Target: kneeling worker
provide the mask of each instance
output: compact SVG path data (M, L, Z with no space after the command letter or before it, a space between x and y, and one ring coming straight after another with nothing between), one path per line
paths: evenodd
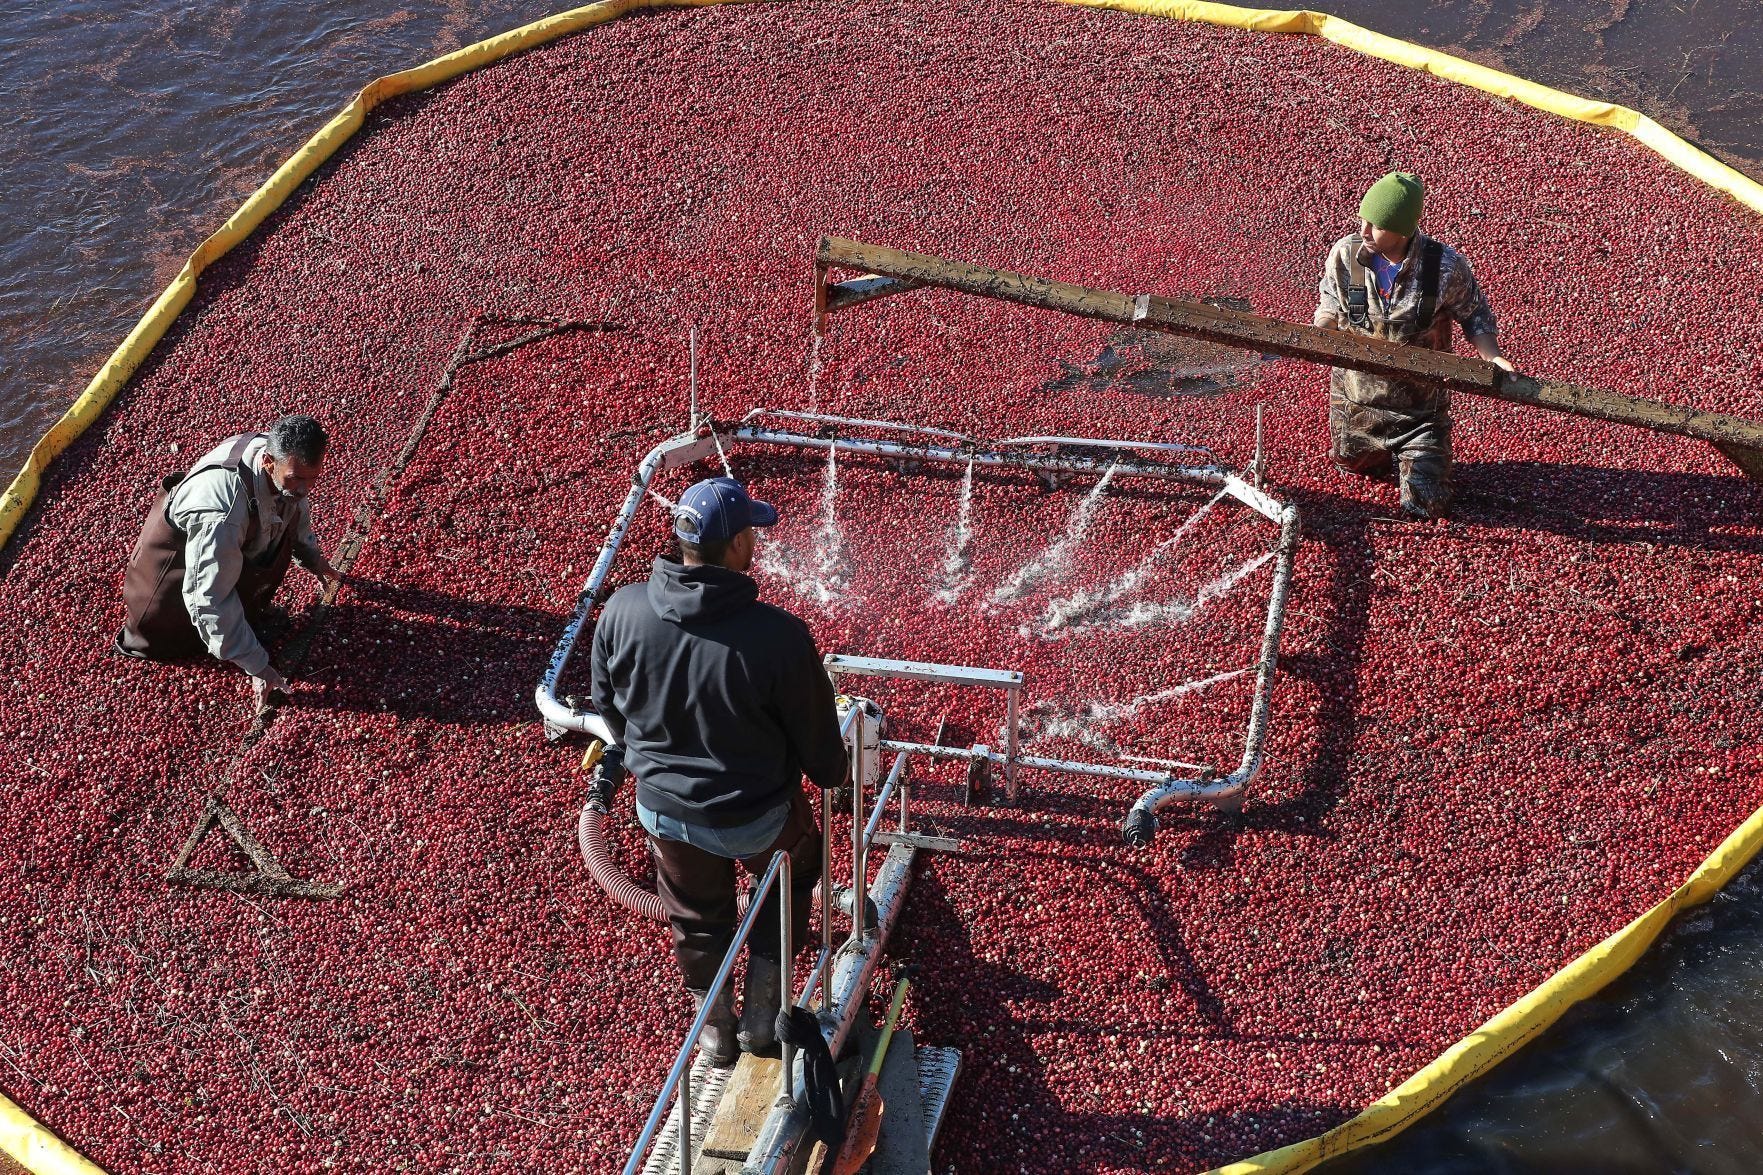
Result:
M780 945L776 891L768 897L751 934L742 1012L738 1028L726 986L714 1005L699 1047L714 1064L732 1064L738 1049L763 1053L776 1042L773 1026L781 1001L781 952L803 942L820 865L818 828L800 781L804 774L822 789L840 787L847 769L833 691L809 628L789 611L758 601L758 585L746 573L753 560L756 528L775 524L778 512L769 504L752 500L738 481L724 477L698 482L682 497L673 515L682 561L657 557L647 582L624 586L605 603L592 644L592 697L636 779L638 816L647 832L683 982L700 1010L737 927L736 863L758 876L780 849L791 855L793 943ZM623 774L608 758L601 774Z
M1442 351L1451 350L1451 321L1459 322L1481 358L1513 371L1499 349L1496 321L1467 260L1453 248L1418 232L1424 193L1422 182L1413 174L1396 172L1377 180L1361 201L1359 231L1336 242L1325 261L1314 325ZM1398 475L1404 512L1425 519L1446 515L1453 497L1450 401L1446 390L1335 367L1330 378L1329 423L1333 461L1345 471L1375 477Z
M259 706L287 686L255 632L293 558L328 584L341 578L319 549L311 524L307 496L320 474L328 439L321 425L310 416L290 415L277 420L266 434L242 434L224 440L184 474L167 477L153 503L131 556L124 585L127 622L115 641L121 652L149 660L175 660L208 654L233 663L251 677Z

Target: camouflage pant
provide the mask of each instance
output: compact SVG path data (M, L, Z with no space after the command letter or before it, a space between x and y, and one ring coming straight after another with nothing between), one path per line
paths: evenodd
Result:
M1369 477L1399 476L1402 507L1411 514L1434 519L1448 513L1453 497L1451 425L1448 409L1389 409L1360 404L1331 393L1329 408L1331 455L1339 469Z

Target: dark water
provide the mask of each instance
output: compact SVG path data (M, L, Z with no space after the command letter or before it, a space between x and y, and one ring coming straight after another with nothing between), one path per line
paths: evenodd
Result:
M311 3L286 0L163 0L131 4L0 0L0 305L0 474L8 481L35 438L57 418L202 239L365 82L565 7L545 0L464 0L416 5Z
M123 6L40 1L0 13L0 342L0 474L7 476L175 272L185 255L365 81L557 9L541 0L459 0L446 4L351 7L272 0ZM1336 1171L1763 1171L1763 991L1763 876L1756 872L1676 928L1667 944L1598 1001L1575 1013L1530 1050L1395 1142L1337 1167ZM1743 170L1763 178L1763 5L1753 0L1616 0L1571 4L1524 0L1339 0L1331 10L1381 31L1438 46L1566 89L1635 106Z

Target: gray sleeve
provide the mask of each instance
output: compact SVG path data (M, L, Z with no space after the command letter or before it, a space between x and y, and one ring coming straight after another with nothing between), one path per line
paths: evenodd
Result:
M322 558L322 552L312 526L309 500L302 499L298 504L295 516L291 523L294 533L292 550L294 559L309 570L318 566Z
M1339 321L1345 318L1344 296L1339 284L1336 256L1342 246L1338 242L1330 251L1326 257L1319 285L1319 302L1315 316L1329 316Z
M260 676L271 661L247 620L236 587L243 561L241 528L228 511L198 510L187 513L181 522L186 534L186 566L182 595L193 624L209 652L218 659L232 662L249 675Z
M1466 257L1453 251L1451 268L1442 284L1441 302L1446 310L1462 327L1466 336L1472 338L1497 335L1497 321Z

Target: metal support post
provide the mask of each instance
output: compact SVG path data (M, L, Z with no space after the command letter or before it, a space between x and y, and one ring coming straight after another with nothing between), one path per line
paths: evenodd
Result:
M911 785L910 776L908 772L902 776L899 782L899 808L898 831L902 834L909 833L909 812Z
M820 886L822 896L821 909L821 954L823 960L829 957L833 938L833 911L836 889L833 878L831 846L832 832L833 798L831 790L822 789L821 794L821 874ZM825 977L823 973L815 977L823 982ZM827 1001L823 998L822 1008L827 1008Z
M1264 444L1264 410L1265 402L1257 404L1255 415L1255 447L1252 468L1252 484L1257 488L1262 488L1265 465Z
M1007 799L1012 806L1018 802L1017 764L1019 735L1019 704L1021 686L1020 681L1007 691L1007 725L1005 745L1005 778Z
M786 851L782 856L778 877L780 920L780 956L782 1007L787 1008L794 1004L794 966L796 945L793 940L793 898L792 885L793 865ZM790 1097L792 1085L792 1069L795 1058L795 1046L785 1040L781 1045L782 1064L779 1079L778 1101L782 1102ZM750 955L748 967L753 965Z
M860 704L857 708L858 717L854 726L855 738L853 743L851 800L852 804L852 922L851 943L862 943L865 933L865 908L867 884L867 868L864 838L865 822L863 815L864 795L863 781L867 771L864 747L868 731L869 715Z
M678 1152L680 1175L691 1175L693 1148L691 1114L693 1097L690 1064L682 1072L678 1094L680 1147Z

